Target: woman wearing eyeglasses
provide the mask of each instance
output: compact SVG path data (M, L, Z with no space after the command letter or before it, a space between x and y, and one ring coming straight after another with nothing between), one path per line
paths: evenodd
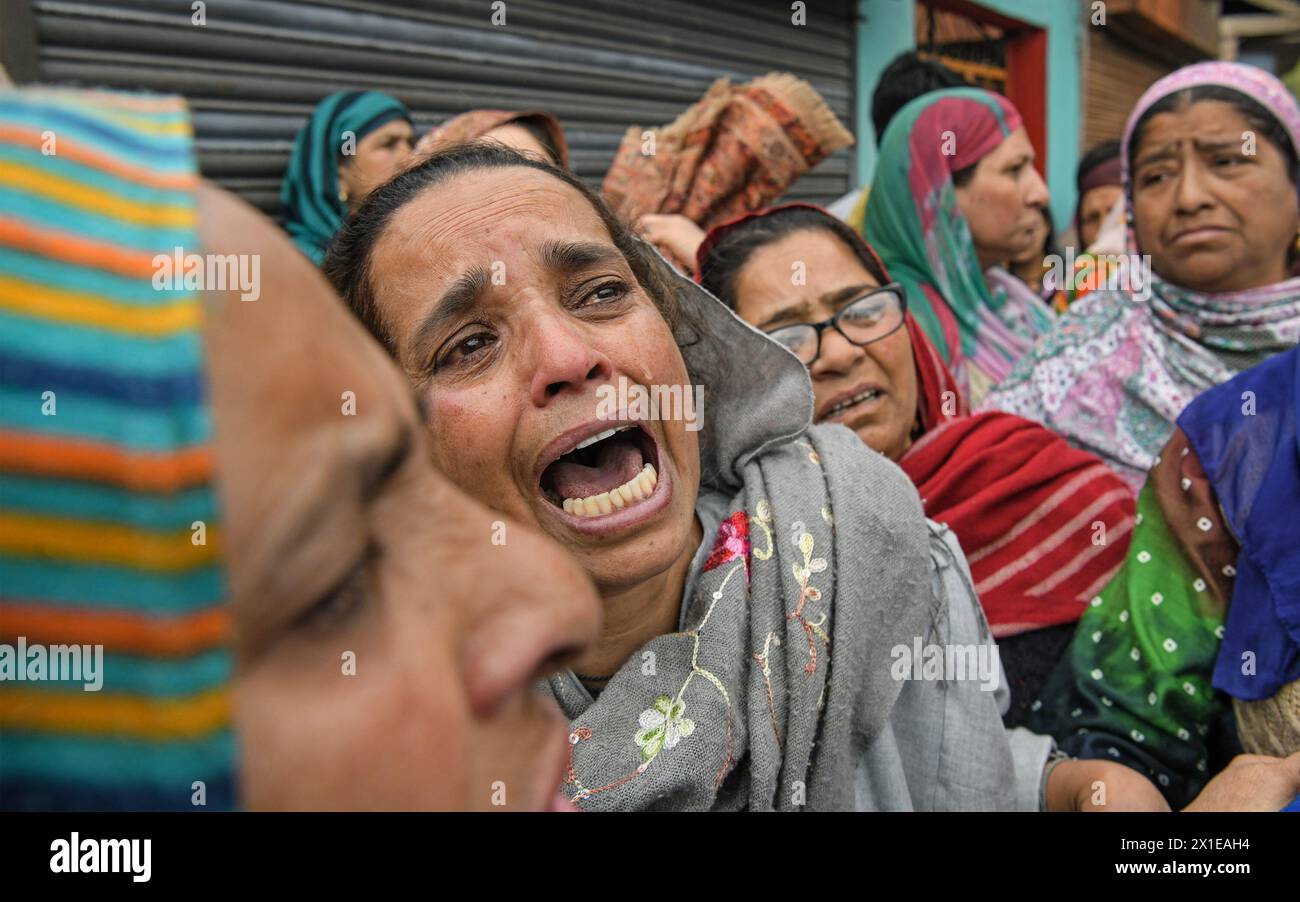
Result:
M971 415L945 363L908 312L906 290L891 280L871 248L851 228L816 206L789 204L758 212L712 230L698 251L700 283L750 323L793 352L809 369L815 393L815 421L845 424L874 449L898 463L918 487L927 516L952 528L969 562L975 588L1000 649L1012 694L1012 707L1004 719L1009 726L1018 725L1071 639L1074 623L1124 560L1134 520L1134 505L1125 484L1092 454L1073 449L1040 424L1004 413Z

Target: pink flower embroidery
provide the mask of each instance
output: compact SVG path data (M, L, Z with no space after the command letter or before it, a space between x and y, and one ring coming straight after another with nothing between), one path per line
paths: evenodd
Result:
M748 518L744 511L737 511L722 522L712 550L702 569L706 572L738 559L744 560L746 581L748 585L750 548Z

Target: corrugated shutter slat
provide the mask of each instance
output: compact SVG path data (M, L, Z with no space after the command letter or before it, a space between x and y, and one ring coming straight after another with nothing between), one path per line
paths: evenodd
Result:
M420 130L473 107L540 108L557 114L567 129L577 173L594 184L601 180L622 134L630 125L655 126L671 120L720 76L743 81L769 71L788 70L812 82L847 126L853 128L853 37L851 0L809 3L807 27L792 26L789 3L730 0L703 5L677 0L601 0L580 4L546 0L508 0L506 27L493 27L488 0L443 0L409 3L368 0L207 0L205 26L193 25L190 0L36 0L40 79L44 81L182 93L191 101L202 172L273 215L277 214L279 186L295 134L316 102L335 89L355 87L389 91L412 107ZM790 196L826 204L851 186L853 151L839 153L800 181Z

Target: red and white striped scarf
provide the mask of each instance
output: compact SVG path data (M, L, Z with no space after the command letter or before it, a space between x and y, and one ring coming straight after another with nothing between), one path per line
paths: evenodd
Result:
M930 341L909 317L907 324L917 371L919 424L923 432L899 463L918 489L927 516L952 528L970 564L976 590L995 636L1000 638L1079 619L1088 601L1099 592L1124 562L1134 523L1135 505L1127 485L1094 455L1071 447L1059 436L1034 421L999 412L970 415L952 377Z

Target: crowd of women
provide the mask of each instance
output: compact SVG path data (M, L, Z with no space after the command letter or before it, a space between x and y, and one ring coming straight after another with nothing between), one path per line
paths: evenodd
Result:
M1175 71L1145 92L1121 137L1084 155L1071 237L1079 263L1061 274L1046 189L1016 107L912 53L889 67L872 105L880 156L873 183L829 210L780 200L798 177L853 140L811 87L788 74L717 85L670 125L627 133L599 193L573 174L563 125L547 111L470 110L419 136L404 104L380 92L340 92L322 100L298 135L283 185L284 230L197 176L186 107L178 98L32 89L0 93L0 641L103 648L103 691L88 695L70 678L0 682L0 804L7 808L517 808L563 810L1282 810L1300 791L1300 104L1274 76L1246 65L1207 62ZM152 259L176 249L261 259L260 300L201 282L159 286ZM618 386L702 388L702 421L600 404Z

